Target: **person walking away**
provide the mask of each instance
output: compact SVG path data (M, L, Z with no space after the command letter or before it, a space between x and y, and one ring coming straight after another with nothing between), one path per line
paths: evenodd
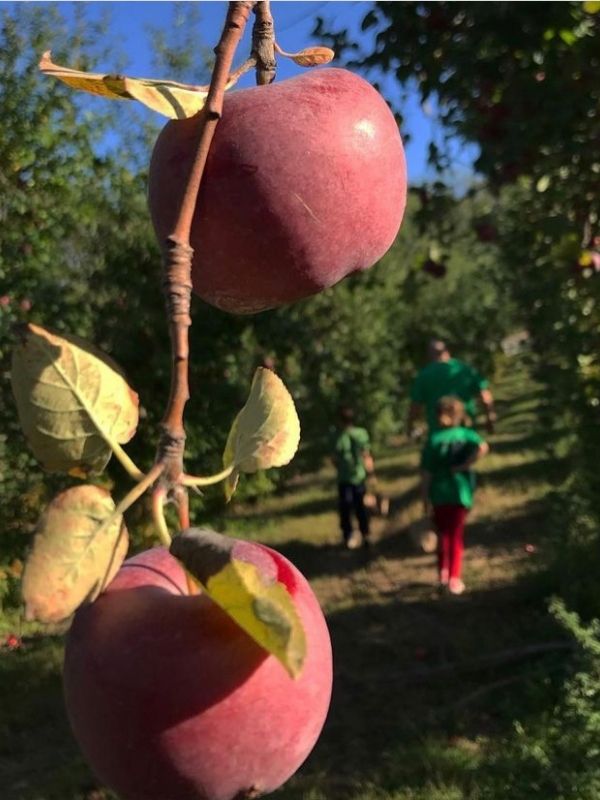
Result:
M487 380L478 373L474 368L458 359L452 357L445 342L439 339L432 339L428 346L429 363L418 373L411 387L411 403L409 409L407 425L408 436L412 436L416 420L420 417L424 409L429 432L437 428L437 404L441 397L455 396L464 403L466 414L473 425L477 411L476 400L482 403L486 419L486 428L488 433L493 433L496 420L493 397Z
M365 428L354 426L354 411L348 407L342 407L339 412L339 429L333 445L333 456L337 474L339 519L343 540L347 548L355 549L363 545L368 547L370 540L369 514L364 502L367 476L374 474L374 463L370 450L369 434ZM355 515L359 531L353 530L353 517Z
M489 452L489 446L475 430L464 426L464 405L459 398L452 397L442 397L437 404L436 428L431 433L422 453L421 462L422 494L425 516L429 515L431 508L438 535L438 574L440 586L448 589L451 594L462 594L465 588L462 578L462 562L464 542L464 531L467 515L473 504L475 477L472 468L476 461Z

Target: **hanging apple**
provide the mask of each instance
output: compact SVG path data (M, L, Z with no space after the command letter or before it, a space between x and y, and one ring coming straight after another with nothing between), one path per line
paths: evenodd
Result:
M406 169L403 147L395 119L381 95L364 79L346 70L325 68L270 85L234 91L225 97L223 114L211 147L196 208L190 240L194 253L192 276L194 292L209 303L232 313L251 313L297 301L337 283L348 274L371 267L389 249L400 227L406 202ZM155 231L162 242L173 230L199 136L197 118L170 121L160 134L152 156L149 179L149 203Z
M155 548L126 561L116 577L97 601L78 610L67 640L64 675L67 710L77 739L95 774L125 800L226 800L258 797L279 787L302 763L318 739L329 705L332 678L331 647L325 620L313 592L300 572L281 555L261 545L245 542L243 558L282 583L292 599L306 634L307 654L301 674L294 678L204 593L190 595L183 567L165 548Z

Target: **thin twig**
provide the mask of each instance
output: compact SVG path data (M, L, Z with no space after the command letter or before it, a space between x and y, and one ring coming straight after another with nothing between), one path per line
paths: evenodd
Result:
M198 124L198 142L196 152L173 232L166 240L164 248L164 288L166 296L172 347L172 364L171 389L166 411L161 424L162 430L157 459L166 464L165 481L170 488L178 483L183 470L183 453L185 441L183 414L189 395L188 369L191 290L191 267L193 251L190 245L190 234L200 186L209 150L222 110L224 93L236 48L241 38L254 2L247 0L243 2L230 2L221 38L215 50L216 59L205 105L195 118Z
M270 0L262 0L254 6L254 12L256 19L253 27L252 40L252 55L256 60L256 84L261 85L267 85L273 82L276 76L276 66L274 32L274 24L270 9Z
M139 481L137 485L133 487L117 505L113 514L121 514L126 510L154 484L164 470L164 464L155 464L149 472Z
M205 105L197 115L200 122L200 128L197 152L193 163L177 221L172 237L182 242L189 243L190 233L199 189L209 149L215 132L216 126L222 114L223 97L236 49L242 36L251 11L255 3L250 0L239 2L230 2L221 38L215 49L216 59Z
M235 71L230 74L229 79L229 83L236 83L242 75L243 75L251 69L255 67L257 63L256 57L251 56L251 57L245 60Z
M128 474L136 481L140 481L144 478L144 474L137 466L122 447L117 442L111 441L110 444L114 454Z
M188 494L184 487L180 485L174 491L174 498L177 505L180 530L187 530L190 526L189 501Z

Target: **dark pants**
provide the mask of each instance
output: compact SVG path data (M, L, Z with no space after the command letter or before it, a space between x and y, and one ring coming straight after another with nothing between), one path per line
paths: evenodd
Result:
M344 541L348 541L352 531L352 512L356 515L360 532L365 538L369 536L369 524L368 513L364 503L364 499L366 488L364 483L356 485L348 483L338 483L339 508L340 524Z

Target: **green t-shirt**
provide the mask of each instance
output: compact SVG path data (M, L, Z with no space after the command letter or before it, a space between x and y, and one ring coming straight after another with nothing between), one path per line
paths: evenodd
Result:
M368 432L363 428L353 426L338 432L333 445L334 460L338 475L338 482L358 485L366 480L366 471L363 461L363 454L369 450L370 445Z
M482 437L471 428L461 427L451 427L432 431L422 453L421 468L431 474L429 497L432 505L461 505L467 508L472 508L475 485L475 474L471 471L452 472L451 467L461 465L483 441Z
M411 400L425 406L426 418L430 431L438 428L437 415L437 401L444 396L455 396L462 400L465 405L465 410L470 417L474 419L476 412L475 399L481 390L488 386L489 382L485 379L473 368L457 359L452 358L447 361L438 361L432 362L422 369L416 377L411 388Z

